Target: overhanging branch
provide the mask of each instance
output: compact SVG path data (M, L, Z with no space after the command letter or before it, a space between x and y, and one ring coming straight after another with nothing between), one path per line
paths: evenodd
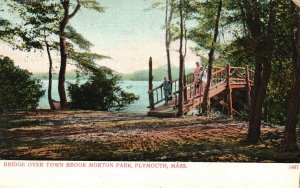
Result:
M68 16L70 20L71 19L72 19L80 9L81 5L79 1L80 0L77 0L77 4L73 12L74 13L72 13Z

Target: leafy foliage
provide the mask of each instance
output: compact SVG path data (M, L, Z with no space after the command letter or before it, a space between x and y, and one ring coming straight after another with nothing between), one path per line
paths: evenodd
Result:
M295 7L288 1L280 1L277 7L274 24L271 25L274 27L268 27L270 7L270 1L258 1L260 9L258 10L262 19L262 29L265 33L270 32L275 33L272 39L272 49L267 48L267 46L263 46L262 50L267 51L273 50L271 57L272 71L263 108L262 120L265 122L282 125L284 124L287 107L288 95L291 87L292 73L292 62L295 56L294 47L294 32L296 25ZM216 57L216 61L227 63L233 66L242 66L249 65L254 70L255 55L257 41L251 37L249 28L247 28L247 25L243 16L243 9L250 7L243 5L243 1L227 0L229 1L224 1L224 13L222 14L221 29L222 34L219 40L219 45L217 49L219 54ZM197 43L196 50L206 49L207 39L211 39L211 19L214 17L210 16L212 8L208 8L216 1L212 0L200 2L197 13L195 13L195 19L198 20L198 24L195 28L191 30L189 37ZM261 40L266 40L265 38L261 38ZM245 115L247 110L243 111Z
M99 2L96 1L98 0L80 0L81 5L84 7L84 8L93 10L100 13L100 12L104 12L105 11L105 7L101 6Z
M35 109L38 105L39 99L43 96L45 92L42 88L40 81L36 79L31 79L32 74L27 71L14 66L14 62L7 57L0 57L0 91L1 95L0 100L0 109L9 109L7 110L16 109Z
M13 24L16 28L13 36L5 37L7 38L1 37L2 40L8 38L7 42L11 44L15 47L21 50L25 50L29 51L34 50L47 50L49 62L49 76L48 99L51 107L52 70L53 72L53 65L50 51L59 51L61 47L57 39L61 35L60 30L61 20L63 19L64 15L62 10L65 8L63 2L43 0L39 1L26 1L12 0L7 2L7 4L10 8L20 19L20 21ZM90 48L94 45L86 39L69 24L67 24L64 32L63 32L66 37L66 46L68 53L67 58L73 62L74 62L78 69L80 70L89 64L94 65L94 61L104 58L104 56L90 52ZM76 5L72 17L76 14L80 7L78 4L79 2L85 8L94 10L101 13L104 9L96 0L88 0L74 1L72 0L67 3L71 10ZM60 84L64 85L64 82L59 81ZM66 60L63 64L67 64ZM1 35L1 28L0 33Z
M91 74L87 82L83 84L79 84L79 82L73 84L68 82L68 87L69 95L71 99L71 107L77 109L81 109L102 110L106 111L112 109L116 109L118 110L124 108L140 98L132 93L126 92L122 90L118 84L120 80L120 76L115 73L109 68L103 67L98 68L94 67L95 68L90 68Z
M61 6L62 5L54 1L41 0L43 1L28 1L24 2L14 1L9 2L8 4L15 14L21 18L21 23L16 23L12 24L17 28L21 28L14 33L17 38L11 37L11 43L15 45L19 49L23 50L25 49L29 51L32 49L38 49L43 50L45 43L45 36L52 50L56 50L59 51L59 43L57 39L59 34L59 22L62 16ZM66 36L68 40L68 48L74 51L74 47L78 50L89 51L93 44L85 38L79 33L70 24L66 28ZM86 4L90 4L94 1L81 1Z

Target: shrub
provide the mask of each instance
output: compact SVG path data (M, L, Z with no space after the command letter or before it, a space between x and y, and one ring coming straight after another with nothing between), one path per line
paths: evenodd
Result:
M95 110L101 110L106 111L112 109L119 110L129 105L140 98L132 93L124 92L118 84L122 78L110 69L105 67L101 67L99 68L93 68L87 82L80 84L78 80L75 84L68 83L68 92L71 99L71 107L76 109Z
M6 57L0 57L0 109L5 109L9 110L16 109L35 109L38 105L39 99L43 96L45 92L42 88L42 85L38 79L31 79L31 73L18 67L14 66L14 62L10 58Z

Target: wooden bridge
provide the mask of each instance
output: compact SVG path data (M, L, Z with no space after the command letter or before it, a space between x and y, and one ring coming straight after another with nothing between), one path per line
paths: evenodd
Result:
M219 108L231 115L239 114L238 110L245 106L250 106L250 94L253 83L254 72L250 70L248 66L244 67L233 67L227 64L227 67L215 67L213 68L211 84L210 84L208 97L209 109ZM149 79L149 107L148 116L163 117L177 117L178 111L178 105L179 81L178 79L172 81L172 100L168 101L168 105L164 105L164 92L162 86L157 87L152 89L152 79ZM186 82L184 96L183 95L184 100L183 111L185 114L201 105L203 100L204 89L195 87L193 72L185 76ZM152 78L152 67L148 77Z

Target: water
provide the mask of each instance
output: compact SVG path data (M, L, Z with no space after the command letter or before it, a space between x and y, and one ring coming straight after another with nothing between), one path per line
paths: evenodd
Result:
M140 97L138 101L136 101L132 104L122 111L124 112L137 113L146 113L148 110L147 106L149 106L148 93L148 81L132 81L126 80L119 83L122 89L123 89L128 92L134 93ZM48 99L47 98L47 94L48 80L41 80L43 87L46 91L46 94L40 100L38 108L41 109L49 109ZM59 101L59 96L57 88L58 88L58 80L53 80L52 85L52 98L57 101ZM156 87L161 84L161 81L154 81L153 83L153 87ZM66 82L74 83L76 82L75 78L74 80L66 80ZM70 100L69 96L67 100Z

